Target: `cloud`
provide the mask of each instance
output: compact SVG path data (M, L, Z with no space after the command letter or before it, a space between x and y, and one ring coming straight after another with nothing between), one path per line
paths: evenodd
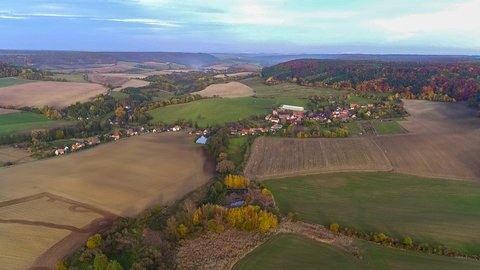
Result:
M15 16L5 15L0 14L0 19L13 19L17 20L22 19L26 19L26 17L19 16Z
M449 7L439 11L427 13L422 13L399 16L391 18L384 18L367 21L367 25L372 26L379 30L386 32L392 35L396 35L396 37L390 37L391 40L395 40L408 39L427 34L471 34L472 38L480 34L480 16L477 14L480 9L480 1L470 1L468 2L454 4Z
M133 23L137 23L155 26L170 27L180 27L181 25L177 23L173 22L165 21L154 19L137 18L123 19L98 19L98 18L94 20L110 21L115 22Z

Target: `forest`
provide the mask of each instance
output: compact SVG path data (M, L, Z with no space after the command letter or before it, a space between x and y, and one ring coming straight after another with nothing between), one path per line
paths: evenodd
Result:
M339 89L347 89L362 92L399 93L402 98L416 98L443 101L469 101L470 105L480 102L479 90L480 76L480 62L444 63L417 63L395 62L362 61L324 60L304 59L282 63L262 70L262 75L267 84L274 84L288 81L302 85L321 87L331 87Z

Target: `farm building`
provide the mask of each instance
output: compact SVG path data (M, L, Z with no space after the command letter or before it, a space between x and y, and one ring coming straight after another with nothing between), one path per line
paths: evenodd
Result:
M206 144L207 140L207 138L203 136L200 137L200 138L196 140L196 143L199 144Z
M297 106L287 105L284 105L280 106L280 109L286 110L297 111L302 112L304 111L304 107Z

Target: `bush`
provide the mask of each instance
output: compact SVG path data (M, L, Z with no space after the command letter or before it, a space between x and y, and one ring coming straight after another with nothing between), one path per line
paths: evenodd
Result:
M56 263L55 268L57 270L67 270L68 268L68 264L66 259L65 259L63 260L62 260Z
M296 222L300 220L300 215L297 213L289 212L287 215L287 219L292 222Z
M102 238L100 234L95 234L94 236L90 237L87 241L86 246L91 249L100 246L102 242Z
M272 195L271 191L265 188L263 189L262 190L262 194L266 196L268 196Z
M388 239L388 236L384 235L386 234L380 233L375 233L373 236L374 241L378 243L381 242L382 242Z
M216 171L223 174L233 172L233 171L235 168L235 166L233 162L229 160L222 160L222 161L218 163L216 167Z
M109 262L106 268L106 270L123 270L123 268L117 261L113 260Z
M94 264L93 262L94 268L96 270L104 270L106 269L109 262L108 257L104 254L97 254L94 259Z
M220 224L216 226L216 230L214 230L218 233L222 233L225 229L224 225Z
M330 230L334 232L338 232L339 230L339 225L335 223L331 224L329 228L330 228Z
M208 230L211 231L216 231L216 227L217 227L215 220L210 220L207 225Z
M181 237L185 236L187 234L188 230L188 229L184 224L180 224L177 229L178 232Z
M403 243L408 246L410 246L414 243L413 242L411 238L407 236L406 238L405 236Z

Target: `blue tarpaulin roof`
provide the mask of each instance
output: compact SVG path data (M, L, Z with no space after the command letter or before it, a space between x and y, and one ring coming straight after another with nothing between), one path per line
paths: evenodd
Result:
M207 140L207 138L203 136L202 136L198 139L197 139L196 143L201 144L206 144Z

